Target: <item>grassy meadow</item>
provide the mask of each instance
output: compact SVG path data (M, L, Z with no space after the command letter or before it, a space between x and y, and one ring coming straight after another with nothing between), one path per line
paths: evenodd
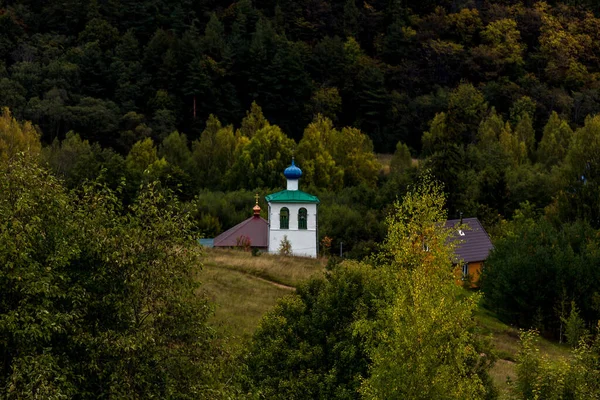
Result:
M287 257L276 255L272 255L264 253L259 256L252 256L250 252L235 250L213 249L207 249L206 253L207 255L204 265L210 267L218 267L236 271L249 275L262 278L271 282L287 286L295 287L301 282L316 274L320 274L324 271L326 263L326 259L314 259L302 257Z
M241 349L246 340L250 338L264 314L272 308L281 297L291 294L299 283L313 276L323 274L326 263L325 259L286 257L265 254L255 257L248 252L235 250L207 249L203 267L198 276L202 284L201 288L215 304L215 312L212 318L212 322L233 352ZM475 315L481 335L490 337L498 359L490 373L500 392L500 399L510 399L510 385L507 380L514 381L515 377L516 357L519 350L519 330L500 322L492 312L480 306ZM569 357L569 350L567 346L540 339L538 344L541 353L551 358Z
M243 344L253 333L265 313L274 306L279 298L292 293L298 284L314 275L322 274L325 268L326 260L295 257L286 257L264 254L256 257L247 252L236 250L207 249L203 269L198 273L198 278L202 284L201 288L215 304L215 311L211 321L222 336L233 349Z
M491 369L490 374L500 392L500 399L510 399L510 382L514 382L516 375L516 363L517 354L520 348L519 338L520 330L505 324L498 320L495 315L484 307L480 306L475 314L475 318L479 327L481 334L490 337L496 354L498 358L495 364ZM570 356L570 348L564 344L563 345L541 338L537 344L541 353L552 359L565 358Z

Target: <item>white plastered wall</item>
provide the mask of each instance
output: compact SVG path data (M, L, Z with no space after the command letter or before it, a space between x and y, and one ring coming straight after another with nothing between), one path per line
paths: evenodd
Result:
M283 238L286 235L292 246L292 255L299 256L317 257L317 204L273 203L269 205L269 253L277 253ZM289 229L280 229L280 211L283 207L287 207L289 211ZM298 212L301 207L307 209L307 229L298 229Z

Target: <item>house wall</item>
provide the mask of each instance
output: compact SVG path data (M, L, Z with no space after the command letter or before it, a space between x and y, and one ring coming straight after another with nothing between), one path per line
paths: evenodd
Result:
M483 264L483 262L471 262L473 263L469 263L469 275L472 283L471 287L479 287L479 281L482 270Z
M282 240L285 234L292 245L292 254L299 256L317 257L317 204L301 204L273 203L269 205L269 253L277 253ZM286 206L289 210L289 229L280 229L280 210ZM307 210L307 229L298 230L298 210L303 207Z
M479 281L483 266L483 261L478 262L473 262L469 263L468 274L469 272L469 277L471 281L471 288L479 288ZM462 275L462 265L457 265L455 271L456 283L463 286L464 282Z

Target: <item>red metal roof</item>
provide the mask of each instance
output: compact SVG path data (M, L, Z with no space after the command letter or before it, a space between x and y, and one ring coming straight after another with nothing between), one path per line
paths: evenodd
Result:
M250 239L250 243L251 247L268 248L268 222L260 216L254 216L238 224L214 238L214 247L234 247L239 245L238 238L244 236Z

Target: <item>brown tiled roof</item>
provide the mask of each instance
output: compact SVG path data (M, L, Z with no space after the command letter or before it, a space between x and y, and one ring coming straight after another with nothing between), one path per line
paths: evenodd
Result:
M214 238L214 247L234 247L238 245L238 239L242 236L250 238L251 243L251 247L268 248L268 222L260 216L254 216L238 224Z
M477 218L463 218L463 225L467 225L462 231L465 236L459 234L458 229L454 229L452 239L459 241L455 249L455 254L457 258L466 262L476 262L486 260L493 246L487 233ZM446 228L453 228L460 225L460 219L454 219L452 220L447 220L445 224Z

